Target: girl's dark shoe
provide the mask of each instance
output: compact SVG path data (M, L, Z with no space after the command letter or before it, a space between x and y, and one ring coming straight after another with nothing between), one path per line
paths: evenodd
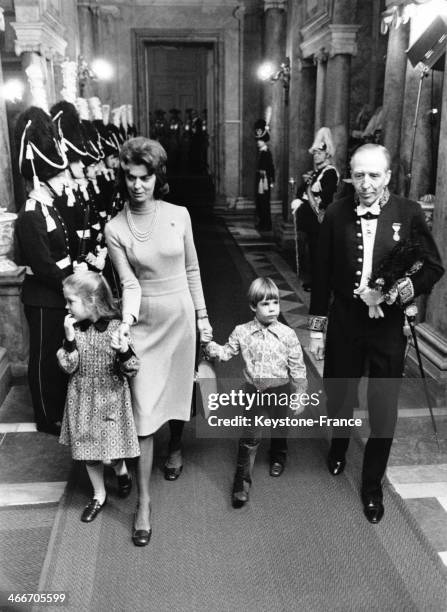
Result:
M106 503L107 497L102 504L96 499L93 497L85 508L81 516L81 521L88 523L93 521Z
M132 485L132 479L129 474L126 474L117 476L118 490L118 495L120 498L124 498L128 497L131 491Z

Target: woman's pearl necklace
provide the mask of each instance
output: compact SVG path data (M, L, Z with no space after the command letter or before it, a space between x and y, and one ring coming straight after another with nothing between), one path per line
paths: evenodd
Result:
M157 199L154 204L154 211L152 216L150 222L148 229L144 231L139 230L136 226L132 216L131 210L129 204L126 204L126 215L129 228L132 234L137 240L141 241L145 241L150 239L152 235L157 219L160 205Z

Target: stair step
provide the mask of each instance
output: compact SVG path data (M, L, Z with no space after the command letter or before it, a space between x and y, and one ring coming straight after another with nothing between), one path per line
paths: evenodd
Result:
M4 424L9 423L17 424L18 423L30 423L34 422L34 417L29 389L27 385L15 385L10 388L9 392L0 407L0 423Z

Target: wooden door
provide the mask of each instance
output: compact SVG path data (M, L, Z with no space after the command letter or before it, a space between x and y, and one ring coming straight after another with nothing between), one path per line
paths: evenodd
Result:
M148 111L153 112L158 109L164 110L168 114L170 108L180 109L182 119L184 119L186 108L195 108L200 114L207 106L207 85L206 81L207 69L207 55L209 51L205 46L185 45L151 45L146 46L147 88Z

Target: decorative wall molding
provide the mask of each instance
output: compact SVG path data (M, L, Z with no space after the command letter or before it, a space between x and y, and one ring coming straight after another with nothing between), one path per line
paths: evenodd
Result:
M107 17L111 17L116 19L120 19L121 17L121 10L118 6L109 4L111 5L101 5L99 8L99 14Z
M233 15L237 20L242 21L244 18L246 10L246 8L244 4L241 4L234 9L233 14Z
M333 0L306 0L304 21L304 25L301 31L302 36L304 40L310 39L319 33L322 29L326 29L331 21L333 8Z
M307 40L301 43L300 47L305 58L313 56L316 61L325 61L329 58L325 54L328 54L330 58L340 54L357 55L357 34L360 26L356 25L336 24L329 24L325 28L320 30Z
M321 49L326 49L330 47L330 32L327 25L325 28L320 30L302 43L301 43L300 47L304 58L312 57L316 54L320 53Z
M315 53L314 52L313 58L314 64L323 63L327 62L329 58L329 53L326 48L323 47L320 49Z
M269 9L274 9L286 11L287 9L287 0L264 0L264 11L271 10Z
M331 34L330 48L329 53L330 57L341 54L356 55L358 50L357 43L357 34L360 27L359 25L352 25L334 24L328 26Z
M63 37L52 29L46 19L41 21L24 23L22 22L12 22L11 25L16 34L15 51L16 55L20 56L23 52L36 52L48 59L52 59L57 55L64 56L67 42Z

